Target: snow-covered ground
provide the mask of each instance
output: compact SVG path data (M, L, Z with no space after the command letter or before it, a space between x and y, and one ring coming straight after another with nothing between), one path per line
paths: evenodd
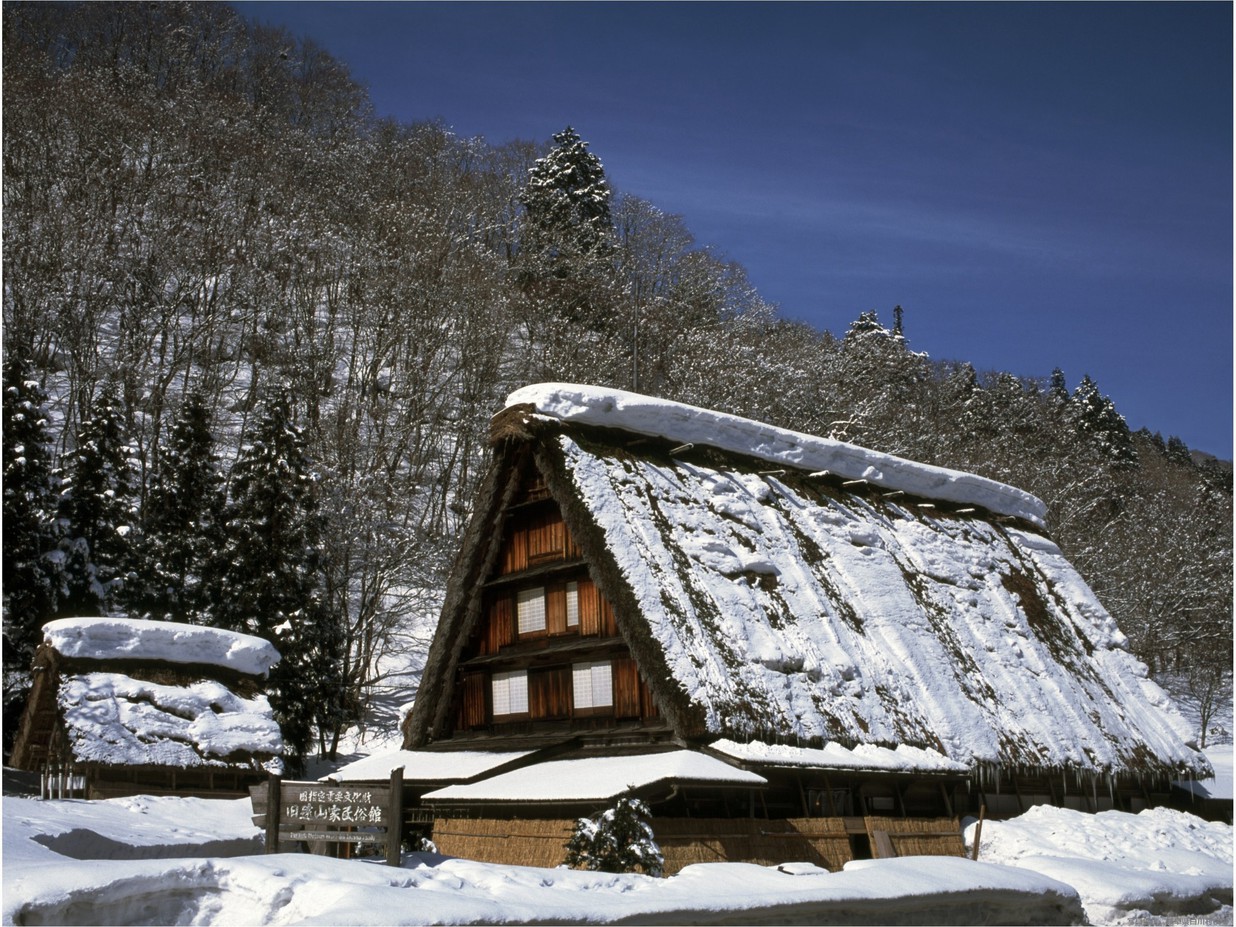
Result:
M1117 924L1232 923L1233 828L1169 809L1093 815L1042 807L1008 822L984 822L979 861L934 857L855 862L833 875L802 863L771 868L736 863L695 865L668 879L486 864L408 853L402 868L304 855L261 855L261 833L251 824L249 802L141 797L100 802L44 801L6 796L3 800L3 923L250 924L676 923L1074 923Z

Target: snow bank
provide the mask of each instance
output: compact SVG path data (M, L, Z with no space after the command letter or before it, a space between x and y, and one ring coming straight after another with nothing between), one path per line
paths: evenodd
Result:
M264 676L279 659L279 654L269 642L254 636L207 627L160 621L103 617L55 619L44 626L44 641L65 657L102 660L117 659L139 659L185 664L202 664L222 667L244 675Z
M549 383L527 386L508 395L507 406L532 404L541 415L567 422L620 429L638 434L665 438L679 443L709 446L808 471L827 471L848 480L861 479L881 487L929 499L979 506L997 514L1021 518L1041 527L1045 526L1046 505L1029 493L976 475L918 463L846 443L782 429L740 417L619 390L570 384Z
M264 832L252 823L252 807L249 799L229 800L141 795L100 801L72 800L41 800L4 796L3 801L3 851L7 892L9 867L61 863L65 860L142 859L260 854L264 845Z
M316 924L676 923L1017 924L1082 922L1082 904L1092 923L1164 923L1178 911L1196 923L1231 924L1232 829L1177 812L1105 813L1096 816L1045 807L1011 821L984 823L981 860L929 857L854 862L835 874L799 862L771 868L735 863L691 865L670 879L497 865L410 853L400 868L306 855L234 856L260 839L247 801L141 797L97 802L4 798L3 923Z
M1233 872L1233 833L1231 825L1207 822L1195 816L1163 807L1134 814L1112 811L1093 814L1040 805L1013 820L984 822L979 856L980 860L1028 869L1075 886L1083 898L1090 923L1150 923L1156 918L1217 913L1231 923ZM976 826L972 823L966 830L966 842L972 846Z
M692 751L678 750L673 752L627 756L554 760L500 774L473 784L448 786L423 796L430 803L453 800L526 802L531 801L606 801L624 794L631 789L663 782L688 782L750 786L767 785L767 780L756 774L736 769L725 762Z
M852 866L833 874L808 866L764 867L737 863L693 865L671 878L497 865L411 853L400 868L308 855L235 856L222 852L206 859L197 851L221 848L229 834L252 847L256 836L245 802L139 798L101 802L50 802L5 798L3 923L171 924L346 924L693 923L932 923L975 924L1076 923L1080 918L1080 901L1069 887L1035 873L952 858L897 859ZM124 858L112 851L127 845L149 858ZM173 846L183 858L167 858Z

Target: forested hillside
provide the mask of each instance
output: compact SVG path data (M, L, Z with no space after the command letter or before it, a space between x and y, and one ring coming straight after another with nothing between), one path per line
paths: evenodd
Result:
M714 408L1013 483L1049 505L1051 531L1155 673L1171 674L1208 707L1231 686L1232 488L1230 467L1198 463L1179 440L1130 431L1114 405L1087 376L1070 392L1061 371L1041 380L916 354L897 308L886 321L858 306L850 330L836 335L780 320L736 266L694 242L683 219L609 187L601 161L569 127L550 140L499 144L455 136L438 123L398 124L375 119L345 66L309 42L245 22L224 4L5 4L3 13L4 633L6 735L23 698L22 679L45 619L94 611L204 622L269 636L286 657L271 686L291 744L301 753L330 749L381 683L385 654L428 644L409 632L432 614L485 461L489 418L516 387L548 379L611 385Z

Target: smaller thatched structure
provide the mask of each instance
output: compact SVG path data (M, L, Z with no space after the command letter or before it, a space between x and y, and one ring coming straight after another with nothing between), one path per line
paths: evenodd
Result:
M11 757L12 766L41 774L43 793L101 798L133 794L246 795L248 786L281 769L282 737L262 689L267 673L280 656L268 642L248 635L168 622L110 618L74 618L49 622L34 662L33 687Z

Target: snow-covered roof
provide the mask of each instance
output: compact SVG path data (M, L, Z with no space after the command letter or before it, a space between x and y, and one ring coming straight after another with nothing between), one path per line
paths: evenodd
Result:
M73 757L79 762L112 765L194 767L247 765L257 769L282 753L282 737L266 696L240 697L221 684L208 680L186 685L164 685L109 672L66 676L57 690L57 702Z
M372 755L342 767L324 778L338 782L374 781L387 780L393 770L403 767L403 780L418 782L464 782L527 756L534 751L507 751L503 752L398 750Z
M274 647L265 640L254 636L208 627L152 620L102 617L82 617L53 620L43 627L44 641L63 657L98 660L130 659L216 666L244 675L265 676L280 657Z
M757 774L737 769L722 761L690 750L676 750L671 752L622 756L552 760L504 773L470 784L454 785L425 794L424 799L431 802L468 801L539 802L568 801L606 801L623 795L632 790L662 783L707 783L715 785L758 786L767 784L767 780Z
M796 435L716 413L614 391L551 384L518 391L495 421L496 460L478 501L426 666L425 686L449 686L459 649L480 613L475 569L497 555L499 510L534 466L560 512L666 721L683 739L923 749L968 768L1011 767L1123 774L1209 773L1205 759L1189 745L1190 728L1129 648L1115 621L1041 527L1042 510L1023 493L986 481L944 477L936 470L826 440ZM408 720L406 746L422 745L450 729L450 700L421 699ZM923 495L959 489L952 503L923 501ZM697 447L684 453L649 433ZM833 757L848 768L853 757Z
M892 749L866 744L848 748L834 742L821 749L806 748L788 745L776 745L759 742L738 743L727 738L710 743L710 750L746 763L773 766L894 772L920 772L967 773L969 768L964 764L950 759L935 751L900 744Z
M614 455L562 434L558 440L567 473L590 512L672 676L704 714L706 731L721 734L930 747L959 762L1059 766L1121 770L1141 767L1147 755L1187 767L1199 758L1185 745L1189 729L1131 653L1111 617L1055 545L1043 536L982 520L948 517L886 499L877 504L856 495L823 495L775 475Z
M805 471L826 471L848 480L863 480L891 491L897 490L919 497L982 507L997 514L1022 518L1040 526L1045 524L1046 508L1043 502L1027 492L977 475L918 463L836 440L798 433L728 414L615 389L569 384L552 383L527 386L508 395L507 406L532 405L538 414L565 422L620 429L634 434L661 437L683 444L708 446Z

